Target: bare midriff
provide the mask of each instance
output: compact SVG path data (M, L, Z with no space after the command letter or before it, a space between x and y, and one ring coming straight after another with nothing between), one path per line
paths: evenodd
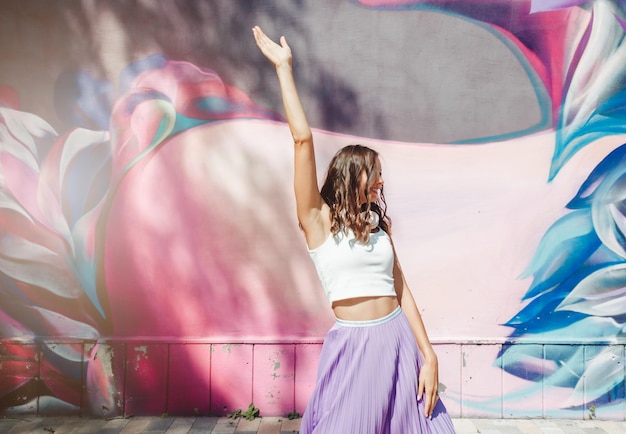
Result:
M393 312L399 305L397 297L393 296L379 296L375 297L360 297L334 301L332 305L332 308L336 317L342 320L353 321L367 321L382 318Z

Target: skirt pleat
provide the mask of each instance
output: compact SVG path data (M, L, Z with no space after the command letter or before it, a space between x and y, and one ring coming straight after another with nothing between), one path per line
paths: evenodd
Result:
M437 404L430 419L425 417L423 399L417 400L418 377L423 361L408 321L400 309L381 320L370 322L352 322L338 321L326 335L320 356L317 383L303 416L300 434L415 434L419 433L446 434L455 432L452 422L441 400Z

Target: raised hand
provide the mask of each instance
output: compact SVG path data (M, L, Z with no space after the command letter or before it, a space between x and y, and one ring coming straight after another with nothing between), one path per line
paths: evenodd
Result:
M258 25L252 28L255 40L258 47L268 60L273 63L275 67L286 66L291 66L292 58L291 50L284 36L280 36L280 45L270 39L262 30Z

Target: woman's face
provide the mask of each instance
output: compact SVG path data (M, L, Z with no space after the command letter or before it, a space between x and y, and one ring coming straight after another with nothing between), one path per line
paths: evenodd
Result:
M367 174L365 170L362 171L360 182L360 199L361 203L370 202L375 202L378 200L380 192L383 186L384 182L382 175L382 170L379 158L377 156L375 163L375 167L373 177L373 181L369 191L365 191L367 184Z

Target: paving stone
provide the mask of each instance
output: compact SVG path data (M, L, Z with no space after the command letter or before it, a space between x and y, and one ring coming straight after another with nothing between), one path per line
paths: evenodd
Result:
M557 426L542 426L542 433L547 434L570 434L565 431Z
M287 419L283 419L281 426L281 434L284 433L292 433L297 432L300 430L301 420L300 418L291 420Z
M136 434L143 433L146 428L151 422L151 417L133 417L128 423L120 432L120 434Z
M193 424L191 429L189 430L189 434L202 434L211 433L216 424L219 418L215 417L204 417L202 418L197 418Z
M33 417L21 417L13 420L17 423L11 425L13 426L6 431L1 431L4 432L14 434L29 433L38 430L42 432L41 428L38 424L41 422L41 418Z
M503 419L480 419L476 420L471 421L477 432L484 434L493 433L520 434L520 430L515 426L515 422L511 420Z
M64 424L64 419L59 417L37 417L34 421L36 422L35 429L40 428L45 432L49 432L58 430L60 426Z
M13 420L0 420L0 432L1 432L5 433L10 431L11 429L21 423L19 422L21 421Z
M192 417L177 417L173 422L167 430L166 433L169 434L187 434L190 432L193 425L196 419Z
M225 418L218 418L217 422L211 432L217 434L225 434L234 433L236 429L238 421L233 419Z
M67 420L71 425L74 422L81 422L80 418L74 417L65 418L56 416L54 417L39 417L31 419L30 423L14 427L11 431L11 433L28 433L32 432L49 433L56 433L65 434L71 431L61 428ZM78 429L81 424L78 424L73 428Z
M116 417L114 418L109 418L105 419L106 423L104 428L122 428L126 425L128 424L131 419L132 418L122 417Z
M568 434L585 434L586 431L581 427L588 421L578 421L558 420L554 420L553 422L555 426L559 428L564 432ZM590 428L595 428L595 425L589 425ZM601 433L606 434L605 431L601 431ZM596 432L596 434L601 434L597 432Z
M610 421L606 421L602 424L602 428L608 433L611 434L622 434L626 432L626 422Z
M542 434L541 428L531 419L523 419L521 420L515 420L514 422L516 427L517 427L525 434Z
M144 430L144 433L162 433L166 432L173 422L174 418L167 417L155 418L157 417L151 419L150 423L148 425Z
M98 434L119 434L129 422L131 420L128 418L118 417L120 418L105 419L105 423L98 432Z
M15 434L46 434L53 431L57 434L78 434L82 433L115 434L152 434L157 433L180 434L226 434L235 433L280 434L292 434L299 432L301 419L291 420L281 417L265 417L249 421L244 419L234 420L223 417L181 417L177 418L139 417L104 419L93 419L70 416L60 417L18 416L20 417L0 418L0 433ZM619 434L626 433L626 421L540 419L457 419L453 421L457 434Z
M258 434L280 434L281 428L281 418L269 417L263 417L259 427Z
M478 431L472 420L466 419L453 419L453 424L457 433L458 434L474 434L478 433Z
M527 434L519 429L519 428L513 425L501 425L503 426L497 425L499 426L494 426L494 429L497 433L502 434Z
M52 432L55 434L68 434L76 432L84 433L86 428L85 423L83 420L76 418L69 419L63 420L58 420L54 425L54 427L50 427L48 432Z
M103 429L106 425L107 421L103 419L94 419L88 418L86 419L81 419L82 426L78 427L76 425L70 426L73 428L66 432L74 434L85 434L102 433ZM54 433L56 434L60 434L64 431L59 430ZM119 428L116 432L122 431ZM65 424L64 425L59 428L64 428Z
M254 433L258 432L261 422L261 418L256 418L252 420L248 420L244 418L240 418L235 432L238 433L252 432Z

